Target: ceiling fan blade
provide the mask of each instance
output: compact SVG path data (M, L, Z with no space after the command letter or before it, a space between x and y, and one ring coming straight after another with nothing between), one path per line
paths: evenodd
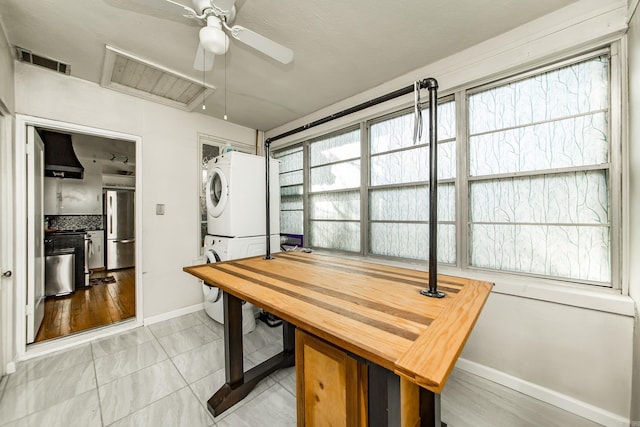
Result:
M186 25L201 26L201 23L197 20L187 20L180 13L180 8L175 3L173 4L165 1L151 0L102 0L108 5L116 8L125 10L143 15L149 16L181 23ZM180 6L185 7L181 3Z
M195 10L192 8L174 0L165 0L165 1L178 7L181 7L186 14L185 17L187 17L191 18L196 17L197 14Z
M253 31L238 25L236 25L230 28L232 36L236 39L273 58L284 64L290 63L293 59L294 54L292 50L261 35Z
M200 44L197 49L196 56L194 62L194 69L201 71L208 71L212 69L214 63L215 55L210 52L206 51Z
M213 5L217 8L226 13L230 13L235 3L235 0L212 0Z

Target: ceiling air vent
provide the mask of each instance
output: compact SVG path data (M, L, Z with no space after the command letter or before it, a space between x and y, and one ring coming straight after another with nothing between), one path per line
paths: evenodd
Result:
M70 65L60 62L56 60L37 55L26 49L20 47L16 47L18 59L19 61L28 63L46 68L60 73L70 75Z
M210 94L214 91L215 87L148 61L110 46L106 46L104 66L101 81L101 86L131 95L188 111L193 111Z

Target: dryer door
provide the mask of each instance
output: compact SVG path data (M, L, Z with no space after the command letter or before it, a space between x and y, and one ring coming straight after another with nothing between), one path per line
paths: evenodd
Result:
M207 209L209 214L214 217L219 217L225 209L228 198L228 181L222 170L220 168L215 167L210 172L206 183L205 194Z

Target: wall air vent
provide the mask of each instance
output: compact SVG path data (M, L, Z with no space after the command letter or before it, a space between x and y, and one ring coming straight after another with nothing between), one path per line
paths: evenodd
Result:
M153 63L149 61L107 45L105 51L105 58L101 82L101 86L134 96L188 111L193 111L209 95L215 90L215 86L205 85L200 81Z
M35 65L40 66L63 74L70 75L70 67L69 65L56 60L37 55L26 49L16 46L17 55L17 59L22 62L26 62Z

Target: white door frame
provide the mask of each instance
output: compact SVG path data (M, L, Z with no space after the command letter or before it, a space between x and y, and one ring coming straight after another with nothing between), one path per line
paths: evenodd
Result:
M27 126L27 214L26 218L35 218L35 221L27 221L27 290L26 294L27 308L27 319L26 323L27 343L34 342L44 316L45 303L44 240L44 143L33 126Z
M135 218L136 224L142 224L142 137L98 128L17 114L15 132L15 216L15 252L14 283L21 284L16 287L16 301L22 302L26 301L26 274L27 270L26 249L27 238L26 229L26 144L26 126L31 125L66 132L79 133L108 138L126 140L135 142L136 148L136 192L135 199L136 207ZM40 344L32 344L27 349L26 338L26 305L22 303L17 303L15 317L16 349L18 361L46 353L86 342L98 337L110 335L133 327L142 326L143 322L142 267L142 227L136 227L135 259L136 265L135 277L136 295L136 315L135 322L128 322L115 325L107 329L102 328L77 334Z
M0 274L11 271L12 275L8 277L0 277L0 376L15 372L15 349L13 341L13 322L12 309L14 305L14 273L13 262L13 196L12 185L13 181L12 134L12 117L2 102L0 100L0 172L2 176L0 180L0 234L3 238L0 242Z

